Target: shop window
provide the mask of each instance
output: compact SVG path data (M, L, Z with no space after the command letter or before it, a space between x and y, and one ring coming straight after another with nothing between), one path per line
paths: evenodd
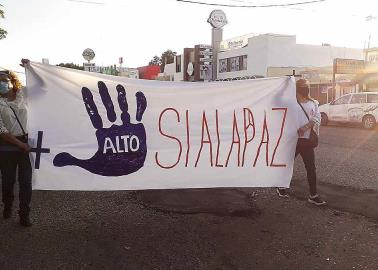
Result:
M242 66L242 70L247 70L248 62L248 60L247 55L243 55L242 58L242 64L243 62Z
M227 72L227 59L220 59L219 62L219 73L222 73Z
M232 72L239 71L240 69L239 61L239 57L234 57L230 58L230 71Z
M232 58L220 59L219 62L219 73L230 72L240 71L243 70L247 70L247 55L242 55L244 56L230 57Z

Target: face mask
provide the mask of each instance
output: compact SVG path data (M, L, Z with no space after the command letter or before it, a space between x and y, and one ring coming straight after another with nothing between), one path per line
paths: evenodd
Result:
M9 84L8 82L0 81L0 94L6 94L8 93L10 89L9 88Z

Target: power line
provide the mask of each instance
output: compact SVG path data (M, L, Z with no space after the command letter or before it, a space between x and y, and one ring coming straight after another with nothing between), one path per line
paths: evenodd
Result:
M282 4L277 4L257 5L237 5L225 4L209 3L197 1L185 0L177 0L175 1L181 2L204 5L213 6L230 7L249 8L257 8L276 7L284 7L300 5L311 4L320 2L324 2L327 0L316 0L310 1L298 2Z

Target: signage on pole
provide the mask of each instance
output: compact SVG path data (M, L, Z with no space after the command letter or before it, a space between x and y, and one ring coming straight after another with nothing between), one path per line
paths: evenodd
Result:
M225 26L228 22L226 16L226 14L221 10L213 10L210 14L208 19L207 21L212 27L212 47L213 56L212 67L212 79L215 80L217 79L217 62L219 49L219 45L223 38L223 26Z
M213 52L208 50L202 50L198 53L202 56L212 56L213 54Z
M207 22L210 23L213 28L217 28L219 29L221 28L228 23L227 20L225 13L221 10L213 10L210 14L209 18L208 18Z
M84 50L82 54L83 58L89 62L94 59L95 55L94 51L92 49L88 48Z
M212 62L212 58L200 58L200 62Z
M363 72L364 68L364 62L363 60L351 59L345 59L337 58L335 59L334 60L334 73L337 74L355 74Z
M201 44L198 45L200 49L210 49L213 47L211 45Z
M96 70L96 68L95 63L83 63L84 69L84 71L93 72L97 71Z

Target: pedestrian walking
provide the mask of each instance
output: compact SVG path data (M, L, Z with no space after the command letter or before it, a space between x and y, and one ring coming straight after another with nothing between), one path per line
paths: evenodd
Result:
M30 147L28 144L28 136L26 128L27 118L26 102L23 95L23 88L16 75L12 72L6 70L0 72L0 143L2 147L14 147L14 151L0 151L0 169L2 177L2 200L4 205L3 214L4 219L9 219L12 215L12 209L14 198L14 186L18 168L19 196L19 212L20 224L27 227L32 225L29 216L32 191L32 170L29 155ZM29 65L29 60L21 60L24 65Z
M319 110L317 101L310 97L310 89L308 81L304 79L299 79L296 83L296 93L298 105L298 122L300 127L297 131L298 135L298 139L296 147L295 158L299 155L302 157L307 173L307 178L309 185L309 193L308 202L318 206L325 205L325 201L321 199L317 192L317 181L315 161L315 154L314 149L318 144L319 128L321 120L321 116ZM277 192L280 197L289 197L285 188L277 188Z

